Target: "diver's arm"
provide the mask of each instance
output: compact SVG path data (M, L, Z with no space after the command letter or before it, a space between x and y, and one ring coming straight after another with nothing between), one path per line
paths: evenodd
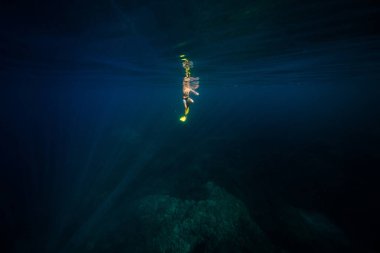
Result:
M199 93L197 92L192 89L190 89L191 92L198 96L199 96Z

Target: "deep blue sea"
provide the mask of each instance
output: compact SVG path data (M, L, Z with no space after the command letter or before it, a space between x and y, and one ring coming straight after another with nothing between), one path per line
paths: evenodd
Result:
M324 0L316 1L244 0L162 1L146 0L20 1L1 2L0 14L0 253L101 253L315 253L350 252L373 253L380 252L380 244L378 239L380 178L380 3L372 0ZM183 114L182 81L185 74L180 57L183 53L193 62L192 75L200 78L199 96L194 96L186 122L178 120Z

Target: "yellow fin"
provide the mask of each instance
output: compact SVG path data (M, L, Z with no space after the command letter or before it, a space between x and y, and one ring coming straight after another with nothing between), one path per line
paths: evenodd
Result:
M188 106L185 110L185 114L186 116L189 112L189 108Z
M187 118L186 116L182 116L181 118L180 116L180 121L183 122L185 122Z

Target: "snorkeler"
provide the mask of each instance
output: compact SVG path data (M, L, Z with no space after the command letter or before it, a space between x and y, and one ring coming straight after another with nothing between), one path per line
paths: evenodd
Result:
M190 69L193 67L193 62L188 60L184 55L181 55L182 63L183 66L185 70L185 76L183 79L182 87L183 99L184 109L185 107L184 116L180 117L180 121L185 122L190 108L190 104L194 103L194 99L190 98L190 93L192 93L198 96L200 94L199 93L195 91L199 86L199 78L197 77L191 77Z

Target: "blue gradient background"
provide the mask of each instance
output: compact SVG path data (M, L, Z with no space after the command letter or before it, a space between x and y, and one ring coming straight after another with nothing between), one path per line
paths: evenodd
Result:
M191 199L195 188L209 181L215 182L244 202L253 217L266 233L279 252L304 252L306 246L294 244L274 224L282 206L291 206L323 214L342 230L349 243L344 252L376 252L380 250L377 235L379 224L377 201L379 192L380 90L380 35L378 31L380 6L377 1L223 1L112 1L97 0L93 1L5 1L0 10L0 124L1 128L0 195L1 252L138 252L139 238L135 233L139 226L133 219L133 202L146 195L164 192ZM194 63L194 75L201 78L200 95L193 104L187 124L177 121L182 112L181 87L183 72L178 56L184 52ZM319 251L309 247L310 253Z

